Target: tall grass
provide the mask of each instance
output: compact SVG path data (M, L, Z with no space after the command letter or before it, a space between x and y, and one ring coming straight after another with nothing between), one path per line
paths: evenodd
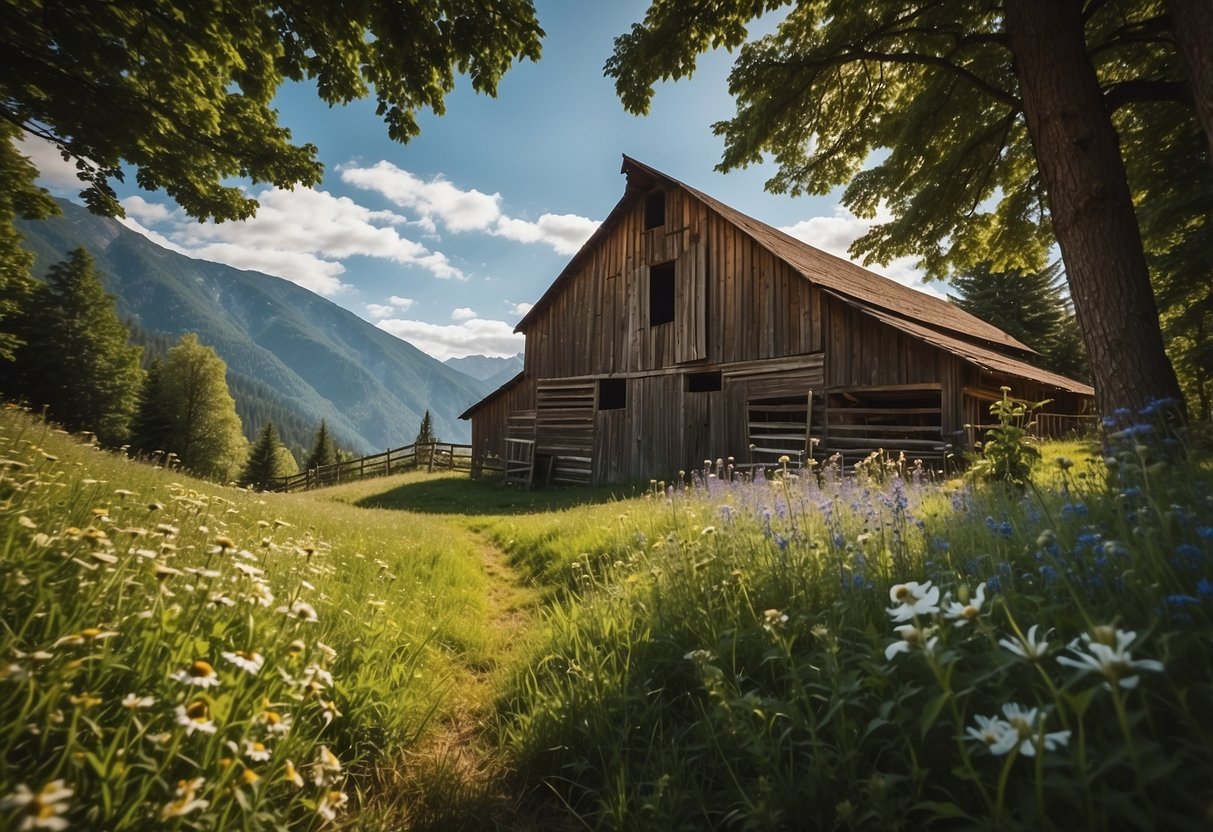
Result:
M486 580L472 538L438 519L364 510L297 496L257 495L207 484L123 460L68 439L17 410L0 414L0 779L0 826L16 829L315 828L344 817L374 784L377 771L417 738L448 692L453 667L490 649L485 617Z
M514 549L538 575L567 575L565 595L545 615L545 637L502 701L504 743L519 755L519 781L555 827L610 829L816 829L979 828L1206 829L1213 821L1213 734L1206 714L1213 699L1213 490L1208 469L1167 450L1175 438L1159 425L1133 421L1109 425L1110 446L1082 459L1050 448L1025 491L955 483L942 487L873 462L850 477L833 468L806 477L782 470L770 479L738 483L704 470L689 484L655 489L646 507L586 510L565 521L577 542L564 548L543 529L514 525Z

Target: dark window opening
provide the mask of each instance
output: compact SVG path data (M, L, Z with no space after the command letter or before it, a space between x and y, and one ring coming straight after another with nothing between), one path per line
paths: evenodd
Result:
M648 230L665 225L665 192L659 190L649 194L646 198L645 207L644 230Z
M626 405L626 380L621 378L604 378L598 380L598 410L611 410L624 409Z
M649 325L654 326L672 322L675 317L675 265L672 261L650 267L649 274Z
M720 371L708 372L692 373L687 375L687 392L695 393L714 392L722 390L722 375Z

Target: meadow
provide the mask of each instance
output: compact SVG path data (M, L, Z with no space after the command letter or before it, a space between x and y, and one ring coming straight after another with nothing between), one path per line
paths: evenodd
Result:
M415 474L295 495L255 494L208 484L105 454L12 408L0 417L0 623L1 824L14 829L538 828L551 829L854 829L979 828L1206 829L1213 821L1213 660L1213 477L1205 450L1174 451L1178 437L1146 415L1122 414L1107 426L1108 444L1048 444L1022 488L958 479L938 482L914 464L876 458L854 470L776 468L751 479L721 460L637 492L516 492L491 482Z

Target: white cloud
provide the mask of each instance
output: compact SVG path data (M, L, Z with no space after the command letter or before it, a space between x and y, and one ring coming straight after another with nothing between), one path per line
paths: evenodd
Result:
M405 340L439 360L475 354L486 355L492 357L510 357L522 351L525 345L525 336L513 333L513 326L502 321L474 318L457 324L441 325L412 320L390 319L380 321L377 326Z
M876 224L892 219L883 209L878 212L876 217L868 219L857 217L842 205L835 206L834 215L814 217L780 229L792 236L829 253L862 265L848 253L849 246ZM914 257L902 257L883 265L865 267L911 288L942 298L947 296L933 285L924 282L922 270L918 268Z
M544 214L535 222L509 217L501 209L502 198L500 194L485 194L476 190L463 190L441 177L427 181L384 160L370 167L347 166L341 169L342 181L378 193L400 208L414 211L419 215L417 224L434 233L440 223L451 232L476 231L525 243L544 243L560 254L574 254L598 226L599 222L575 215Z
M466 321L477 317L477 313L473 310L467 307L461 307L453 310L451 314L451 319L455 321Z
M364 256L422 268L439 278L465 278L444 254L400 235L397 229L408 221L391 211L374 211L346 197L337 197L325 191L305 188L290 190L267 188L253 196L261 203L256 215L246 221L219 223L197 223L179 210L135 196L122 200L129 215L125 224L156 242L188 255L280 276L325 296L334 296L350 288L340 277L346 270L341 261L352 256ZM412 302L402 298L401 311Z
M387 299L389 303L401 311L405 311L414 305L416 301L410 298L399 296L392 296Z
M388 305L374 304L366 304L367 314L373 319L381 319L395 313L396 309L392 306Z
M510 308L511 313L520 319L530 312L533 307L533 304L525 302L512 304Z
M15 148L28 158L39 170L41 183L50 188L61 190L70 189L76 191L83 189L86 185L77 176L76 164L74 160L65 160L60 151L53 143L39 137L22 133Z

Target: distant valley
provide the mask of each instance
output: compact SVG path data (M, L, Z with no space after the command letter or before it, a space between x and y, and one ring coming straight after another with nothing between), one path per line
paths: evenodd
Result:
M114 220L97 216L75 204L59 199L62 215L43 221L18 221L27 248L37 255L35 273L42 275L77 245L89 249L116 300L119 315L151 351L162 350L184 333L194 332L227 362L229 382L248 435L253 437L267 419L275 422L288 446L307 447L320 420L325 419L339 444L352 452L367 453L407 444L415 438L423 413L429 408L436 434L444 441L468 442L471 428L457 416L502 382L516 373L522 358L496 359L475 356L443 363L320 296L281 278L187 257L157 245Z

